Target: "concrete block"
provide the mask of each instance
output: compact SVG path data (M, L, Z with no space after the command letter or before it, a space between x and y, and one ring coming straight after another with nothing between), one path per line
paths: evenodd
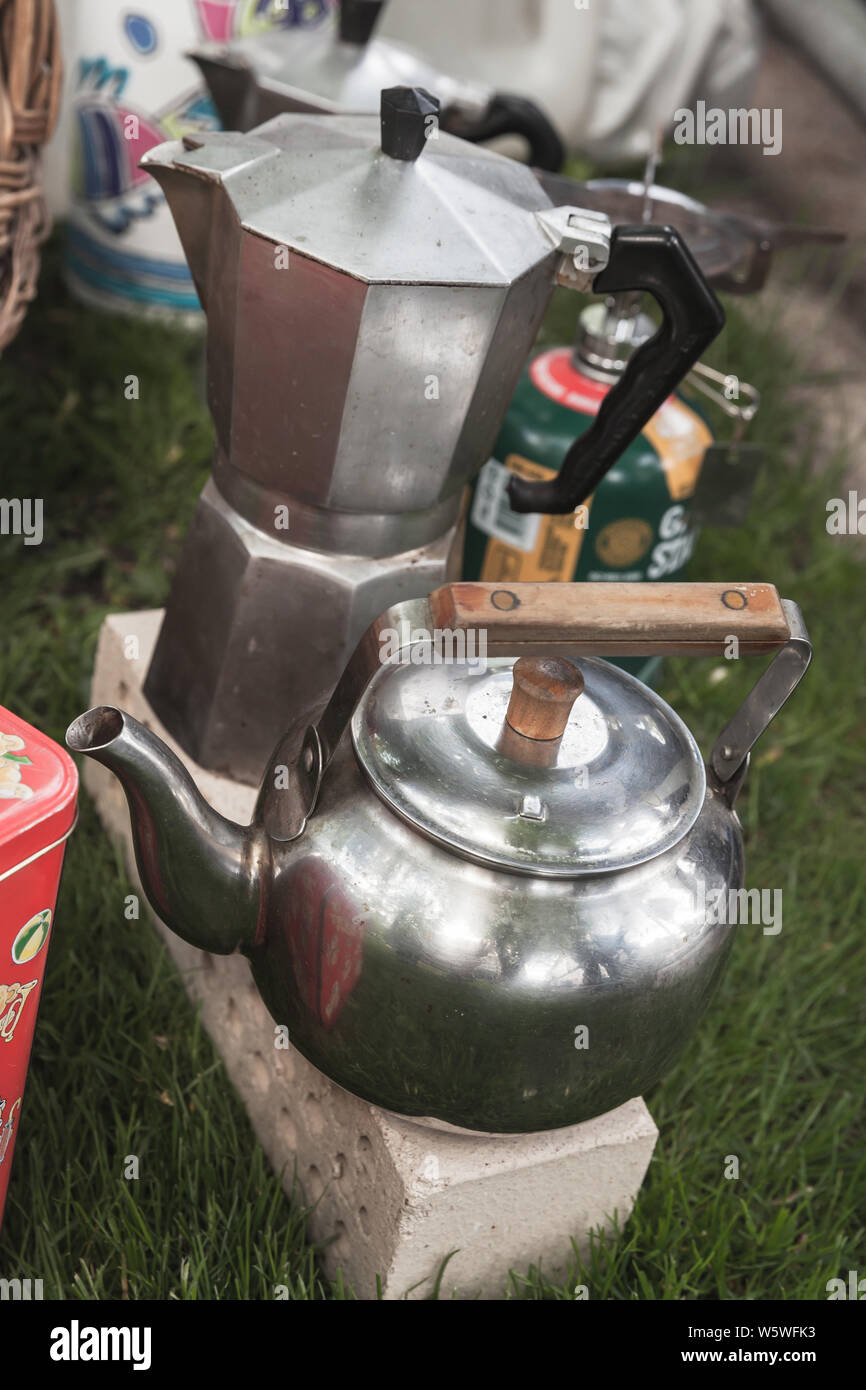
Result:
M524 1136L477 1134L432 1121L411 1120L374 1107L338 1087L292 1049L276 1050L273 1022L258 995L244 956L211 957L174 937L157 920L156 924L240 1095L269 1160L290 1186L295 1166L307 1199L317 1203L310 1221L310 1235L319 1242L335 1236L322 1258L326 1275L334 1278L339 1268L359 1298L376 1298L378 1275L384 1299L427 1297L442 1260L453 1250L439 1296L499 1298L505 1293L509 1268L524 1274L533 1263L555 1278L571 1259L571 1237L585 1250L591 1229L608 1227L615 1212L622 1223L628 1217L653 1152L658 1131L642 1099L635 1098L607 1114L572 1127ZM144 700L142 685L161 620L160 611L109 616L100 632L91 703L118 705L159 735L182 757L205 797L223 814L244 824L251 820L256 790L196 768L171 741ZM109 834L122 845L133 881L137 881L126 802L117 781L101 766L85 758L82 777Z

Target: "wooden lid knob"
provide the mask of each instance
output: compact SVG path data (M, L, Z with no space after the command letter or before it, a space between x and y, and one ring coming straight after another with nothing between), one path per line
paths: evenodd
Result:
M569 660L559 657L522 657L513 666L513 687L505 719L510 728L523 737L538 741L560 740L565 730L572 707L584 688L584 680L578 668Z

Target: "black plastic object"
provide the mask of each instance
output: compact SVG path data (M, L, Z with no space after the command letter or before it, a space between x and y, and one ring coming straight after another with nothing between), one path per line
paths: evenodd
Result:
M625 291L648 291L662 308L663 321L655 335L635 352L614 388L606 395L590 428L571 445L555 478L537 483L512 476L507 489L512 510L523 513L565 514L579 505L592 493L616 461L677 386L725 324L724 311L684 242L672 227L624 226L613 229L608 266L594 278L592 290L605 296Z
M438 99L422 88L410 87L392 87L383 90L381 94L380 115L382 152L395 159L406 161L415 161L423 150L431 128L431 119L438 124L440 105Z
M442 114L442 129L473 143L481 143L500 136L517 135L526 139L529 146L529 162L538 169L555 173L561 169L565 155L563 144L548 117L534 102L518 96L496 92L480 116L468 116L457 106L448 107Z
M341 41L361 46L366 45L372 34L383 8L384 0L341 0L339 8L339 36Z

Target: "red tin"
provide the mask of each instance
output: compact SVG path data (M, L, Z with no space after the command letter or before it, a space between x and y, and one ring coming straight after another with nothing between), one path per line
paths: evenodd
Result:
M2 1218L17 1132L65 846L75 822L78 779L75 765L65 750L0 705L0 1225Z

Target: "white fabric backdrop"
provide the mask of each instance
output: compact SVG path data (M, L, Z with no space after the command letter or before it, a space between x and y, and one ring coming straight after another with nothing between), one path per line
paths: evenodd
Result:
M397 0L390 0L377 32L411 45L442 70L535 99L551 116L568 145L601 160L643 155L652 147L654 129L662 122L670 129L674 110L700 99L725 108L747 104L759 54L757 25L750 0L576 0Z

